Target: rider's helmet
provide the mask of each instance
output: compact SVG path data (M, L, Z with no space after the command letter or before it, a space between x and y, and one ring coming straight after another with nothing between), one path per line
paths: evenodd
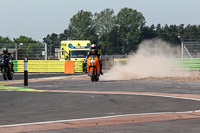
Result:
M8 49L6 48L2 48L2 50L3 54L7 54L8 53Z
M95 52L97 48L96 44L92 44L90 47L92 52L94 53Z

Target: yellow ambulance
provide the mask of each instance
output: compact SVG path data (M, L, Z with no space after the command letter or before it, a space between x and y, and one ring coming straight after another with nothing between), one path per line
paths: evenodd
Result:
M63 40L65 41L61 41L61 45L60 49L58 53L58 58L61 60L70 60L74 61L74 66L80 69L80 71L80 72L84 70L82 70L81 69L83 69L84 65L83 65L86 60L87 53L88 53L90 49L91 43L89 40Z

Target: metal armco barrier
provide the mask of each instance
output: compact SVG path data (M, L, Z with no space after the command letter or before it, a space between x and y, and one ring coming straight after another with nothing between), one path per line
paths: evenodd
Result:
M182 59L170 59L166 61L170 61L179 62L182 68L186 70L200 70L200 58L186 58ZM123 65L125 65L128 61L128 59L124 58L118 58L114 59L115 64L116 63L119 63Z
M65 72L65 61L53 60L29 60L28 62L29 70L27 71L32 72ZM200 70L200 58L185 58L183 59L172 59L174 60L169 59L169 61L173 61L180 62L183 69L190 70ZM124 58L118 58L110 59L104 58L102 59L103 63L103 69L109 69L117 63L124 65L128 62L128 59ZM13 61L14 65L14 71L17 72L24 72L24 61L22 60L15 60ZM83 72L83 63L81 62L76 62L78 63L74 63L74 72Z
M29 60L28 62L29 70L27 71L32 72L63 72L64 74L65 70L65 61L53 60ZM15 60L13 61L14 65L14 71L17 72L24 72L24 61L22 60ZM74 64L74 71L75 73L78 72L80 73L83 72L83 62L81 61L76 61Z
M178 60L181 64L181 66L184 68L182 69L191 70L200 70L200 58L186 58Z
M74 72L77 72L82 73L83 71L83 61L74 61Z
M28 62L29 70L27 71L32 72L63 72L64 74L64 61L54 60L29 60ZM24 61L22 60L18 60L13 62L14 64L14 68L15 72L23 72L24 70Z

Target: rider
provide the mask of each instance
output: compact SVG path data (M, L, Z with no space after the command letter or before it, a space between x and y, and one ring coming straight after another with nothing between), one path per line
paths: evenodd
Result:
M100 53L101 52L97 50L97 48L96 44L92 44L90 47L90 50L87 55L87 60L89 56L92 55L97 55L98 59L99 59L100 69L100 74L103 75L102 68L102 59Z
M8 49L6 48L2 48L2 54L0 55L1 59L4 54L4 59L6 62L5 61L6 65L10 59L13 59L12 55L9 53L8 54ZM12 64L12 69L13 67L13 62ZM7 59L9 60L6 60Z
M2 52L1 56L4 55L6 57L12 58L11 54L9 52L8 54L8 49L6 48L2 48Z

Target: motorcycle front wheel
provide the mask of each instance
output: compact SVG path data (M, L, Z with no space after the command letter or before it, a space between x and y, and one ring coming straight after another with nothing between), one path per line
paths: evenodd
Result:
M95 80L95 76L94 69L89 70L91 71L91 81L94 82Z

